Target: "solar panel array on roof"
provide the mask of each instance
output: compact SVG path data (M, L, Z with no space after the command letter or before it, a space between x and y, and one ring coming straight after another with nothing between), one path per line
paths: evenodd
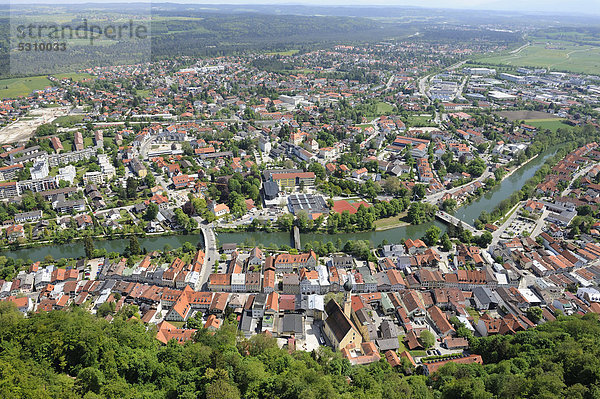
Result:
M295 214L300 211L303 210L309 213L325 213L328 211L326 203L322 196L317 196L310 194L295 194L288 197L288 205L291 212Z

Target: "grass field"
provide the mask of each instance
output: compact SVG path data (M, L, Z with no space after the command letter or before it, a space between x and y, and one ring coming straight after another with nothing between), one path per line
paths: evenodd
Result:
M302 68L300 69L296 69L291 72L293 74L311 74L315 73L315 71L311 69L307 68Z
M61 74L57 74L51 75L58 79L70 78L74 81L79 82L88 79L92 79L95 77L87 73L63 73Z
M0 98L12 98L22 96L27 96L36 90L40 90L54 85L46 76L33 76L31 77L4 79L0 79ZM92 75L85 73L64 73L52 75L59 79L66 78L70 78L76 81L79 81L93 77Z
M407 212L402 212L399 216L395 216L387 218L379 219L374 222L376 230L384 230L397 227L406 225L407 223L402 219L407 216Z
M560 118L549 118L547 119L535 119L525 120L525 124L533 126L543 131L548 130L555 132L558 128L566 128L569 126L564 123L564 119Z
M84 115L64 115L66 116L61 116L55 119L54 123L58 124L61 127L71 127L78 123L82 122L84 118Z
M34 77L7 79L0 80L0 98L12 98L22 96L27 96L35 90L40 90L53 85L51 84L53 83L44 76L34 76Z
M136 90L136 94L141 97L144 98L149 98L151 95L151 90L147 89L143 90Z
M534 42L529 46L514 54L506 53L494 56L488 56L477 59L479 62L491 64L516 66L525 67L534 67L547 68L551 70L568 71L576 73L595 74L600 74L600 47L585 45L577 45L572 43L556 41L550 44L540 40Z
M296 49L292 49L294 50L281 51L275 52L270 52L266 54L271 55L276 55L287 56L291 56L296 54L300 51Z
M394 108L393 107L393 106L387 103L381 101L377 103L377 113L380 114L384 114L392 112Z
M435 126L435 123L432 122L431 116L412 115L407 118L405 122L409 125L415 127L429 126L430 125Z

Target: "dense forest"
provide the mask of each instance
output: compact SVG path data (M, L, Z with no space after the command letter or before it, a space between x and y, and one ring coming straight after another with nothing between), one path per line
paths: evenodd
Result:
M113 65L142 62L178 56L205 57L246 54L250 52L277 51L292 48L302 51L310 51L320 48L326 48L337 43L374 43L383 40L402 40L419 31L420 35L412 40L426 42L462 42L475 41L480 43L513 44L521 41L519 34L503 31L493 31L486 28L475 27L467 29L460 25L445 25L445 18L439 21L424 21L417 19L377 20L360 16L352 16L280 14L274 15L263 10L255 12L238 9L233 10L180 7L174 6L150 10L141 6L122 7L117 11L108 7L104 12L123 18L144 21L135 25L143 25L151 35L139 39L107 40L90 45L87 41L66 40L68 51L44 52L41 64L39 52L14 52L10 54L13 58L9 63L8 50L12 45L13 51L22 39L10 38L10 26L32 23L26 18L32 13L44 11L31 6L22 9L13 8L10 20L0 13L0 77L49 73L48 71L72 71L98 65ZM98 18L96 9L63 5L64 17L60 17L60 22L76 26L84 14L88 15L89 23L102 27L113 24L112 19ZM50 24L57 19L53 15L45 16L40 20L35 20L36 24ZM288 66L280 65L276 70L285 70Z
M24 317L10 303L0 303L0 390L3 398L260 398L593 398L600 396L600 324L596 315L560 317L555 321L515 335L471 339L472 350L482 355L485 365L445 365L438 373L425 377L406 363L393 370L385 360L366 366L352 366L337 353L325 348L313 353L280 350L272 338L257 334L248 340L238 337L236 324L227 321L214 335L202 329L195 335L195 341L182 345L172 341L162 346L154 337L155 332L138 321L135 306L124 306L110 323L77 307L67 311L44 312Z

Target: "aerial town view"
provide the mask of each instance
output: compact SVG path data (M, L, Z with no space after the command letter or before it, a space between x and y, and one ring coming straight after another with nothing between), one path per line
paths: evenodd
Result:
M592 0L564 3L460 1L453 5L434 0L401 4L354 2L235 4L162 3L80 4L54 1L59 4L14 4L0 13L0 398L582 398L600 398L600 5ZM75 37L45 36L49 25L65 32L67 24L77 24Z

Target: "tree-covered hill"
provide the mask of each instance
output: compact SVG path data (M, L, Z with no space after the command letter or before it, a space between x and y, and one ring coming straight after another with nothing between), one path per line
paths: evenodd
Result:
M226 323L214 336L201 329L194 343L161 345L154 338L154 333L136 319L134 307L124 307L111 323L79 309L35 314L28 318L23 317L12 304L0 303L0 391L3 398L246 398L545 398L594 398L600 396L600 325L596 316L592 314L581 317L561 317L556 321L514 336L501 336L473 339L472 346L474 351L481 354L486 364L461 365L449 364L430 377L424 377L407 365L393 370L384 360L368 366L352 366L337 353L325 348L316 353L294 352L278 349L273 339L260 335L247 340L238 338L235 324Z

